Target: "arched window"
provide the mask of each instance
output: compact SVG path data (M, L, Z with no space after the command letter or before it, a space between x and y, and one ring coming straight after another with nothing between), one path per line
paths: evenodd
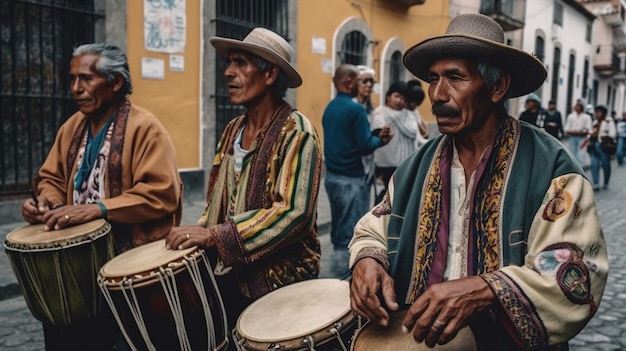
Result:
M348 33L344 38L342 42L340 52L339 50L340 63L347 63L355 65L365 65L367 62L367 49L368 45L366 36L359 31L355 30Z
M402 52L398 51L394 51L390 59L389 70L390 82L392 83L404 79L403 73L404 69L402 62Z
M392 38L387 42L382 51L382 60L383 64L381 68L380 85L378 88L381 94L379 94L380 100L380 104L384 105L385 101L385 97L384 93L393 82L398 81L407 81L408 72L402 62L403 53L405 52L405 47L403 42L398 38Z

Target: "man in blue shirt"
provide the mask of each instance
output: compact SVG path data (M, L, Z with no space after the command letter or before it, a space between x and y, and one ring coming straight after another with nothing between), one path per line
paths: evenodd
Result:
M325 185L331 208L331 240L335 248L346 248L352 237L354 225L368 210L370 194L363 167L362 156L370 154L377 148L387 144L393 135L388 126L376 131L371 131L366 111L362 106L351 99L358 93L358 72L355 66L348 64L342 64L336 69L333 81L337 91L337 95L327 106L324 112L322 121L324 133L324 152L326 168Z

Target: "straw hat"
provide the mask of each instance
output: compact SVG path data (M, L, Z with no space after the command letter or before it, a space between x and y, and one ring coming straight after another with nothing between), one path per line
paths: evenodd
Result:
M495 65L507 71L511 76L511 85L509 89L509 97L516 97L525 95L538 89L546 79L547 73L542 62L529 54L505 44L504 32L501 26L491 18L481 14L462 14L452 19L444 35L425 40L408 49L403 56L403 62L409 71L422 80L428 81L428 70L435 59L456 57L470 59Z
M219 37L211 37L210 41L217 51L227 56L231 50L240 50L252 53L265 59L274 64L278 65L283 72L287 75L290 89L302 85L302 78L296 70L291 64L291 61L294 56L294 49L288 42L279 35L274 32L264 28L255 28L242 40Z

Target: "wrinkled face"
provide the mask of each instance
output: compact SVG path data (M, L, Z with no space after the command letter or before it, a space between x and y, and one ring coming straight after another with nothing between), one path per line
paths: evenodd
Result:
M395 110L400 110L404 108L406 104L404 95L401 94L397 92L393 92L393 93L387 96L386 99L386 105L391 108Z
M70 79L70 90L73 97L78 106L79 110L87 116L94 119L110 117L116 107L116 103L118 100L117 93L123 85L123 79L118 76L113 82L109 82L107 78L96 70L96 62L100 56L93 54L86 54L75 57L71 60L69 73Z
M374 78L371 74L366 72L362 72L359 77L358 97L362 100L370 96L374 85Z
M227 58L228 63L224 73L227 79L228 92L232 104L239 105L248 106L260 100L262 97L270 92L270 87L274 80L269 78L269 73L261 71L257 65L253 55L242 51L232 51Z
M475 62L458 58L438 59L432 63L429 70L429 80L430 84L428 92L432 105L432 113L436 118L440 132L444 134L466 134L478 130L484 123L489 112L493 107L492 96L487 90L483 79L478 70Z

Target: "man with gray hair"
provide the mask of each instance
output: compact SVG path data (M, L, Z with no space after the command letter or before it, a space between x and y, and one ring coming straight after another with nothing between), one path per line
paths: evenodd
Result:
M178 171L174 147L167 131L157 118L149 111L131 103L127 97L133 92L126 54L116 46L103 43L81 45L74 50L70 66L70 90L79 110L60 127L53 146L39 171L40 181L37 188L36 199L27 199L22 206L22 214L27 223L44 223L46 230L56 230L102 218L111 223L113 245L116 255L143 244L164 238L172 226L179 224L182 212L182 184ZM43 322L46 350L111 350L122 337L108 307L103 307L101 316L65 326L57 326Z

